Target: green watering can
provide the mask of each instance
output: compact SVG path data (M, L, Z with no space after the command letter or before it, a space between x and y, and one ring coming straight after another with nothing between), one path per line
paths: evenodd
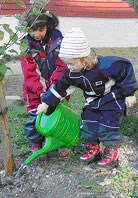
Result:
M70 148L76 145L80 137L80 132L81 116L75 112L68 106L68 101L64 100L55 108L49 107L46 114L43 113L38 115L36 121L36 128L37 130L41 135L46 137L46 140L44 145L43 148L29 156L21 166L19 170L18 171L17 175L19 175L21 171L35 159L40 156L55 150L61 147L65 147Z

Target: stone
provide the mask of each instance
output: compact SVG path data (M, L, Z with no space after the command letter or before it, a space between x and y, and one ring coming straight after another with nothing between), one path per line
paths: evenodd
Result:
M6 178L6 182L8 185L12 185L13 187L14 183L14 177L12 176L7 176Z
M14 96L10 95L12 96L5 96L7 105L9 106L10 105L14 105L21 106L23 103L23 101L21 97L19 96Z

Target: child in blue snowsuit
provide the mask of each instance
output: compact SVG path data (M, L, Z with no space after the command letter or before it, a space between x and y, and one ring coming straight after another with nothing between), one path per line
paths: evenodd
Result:
M94 162L90 164L92 168L96 167L113 168L118 165L118 148L122 143L125 137L118 131L121 125L122 119L123 116L127 107L132 107L136 103L136 99L134 93L138 88L131 62L125 58L110 56L105 57L101 56L96 57L90 52L90 48L87 40L84 34L80 28L73 28L67 32L63 40L62 41L59 56L67 65L68 69L58 83L42 96L42 104L39 105L37 109L37 114L47 111L47 107L50 106L55 107L65 97L73 91L74 91L74 87L82 88L85 99L85 103L82 114L81 136L86 139L88 143L86 145L87 151L80 159L86 162ZM101 142L105 146L102 158L100 153L101 149L99 144Z

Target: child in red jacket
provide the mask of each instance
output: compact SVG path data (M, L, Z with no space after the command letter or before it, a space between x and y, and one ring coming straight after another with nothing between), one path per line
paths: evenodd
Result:
M27 52L25 56L22 55L20 59L23 73L24 77L23 90L23 94L24 100L28 103L27 110L28 114L32 117L25 123L25 133L28 139L32 144L32 153L42 148L42 142L44 141L44 137L40 135L37 131L35 127L36 115L36 110L37 106L41 103L41 96L52 86L53 86L64 73L67 68L67 66L58 56L60 45L63 37L61 32L56 28L58 25L58 18L54 14L50 13L44 9L40 9L40 13L33 14L35 8L31 8L28 13L24 17L27 23L27 27L32 31L23 38L23 42L27 41L28 45ZM45 160L47 156L41 156L38 160ZM63 155L68 155L68 153L65 149Z

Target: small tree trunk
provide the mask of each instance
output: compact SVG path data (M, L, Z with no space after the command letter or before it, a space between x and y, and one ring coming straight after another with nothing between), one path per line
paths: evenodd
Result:
M7 109L5 97L2 84L2 81L0 81L0 130L2 138L3 149L4 153L4 164L6 173L11 173L13 172L14 164L12 149L11 142L10 133L8 125Z

